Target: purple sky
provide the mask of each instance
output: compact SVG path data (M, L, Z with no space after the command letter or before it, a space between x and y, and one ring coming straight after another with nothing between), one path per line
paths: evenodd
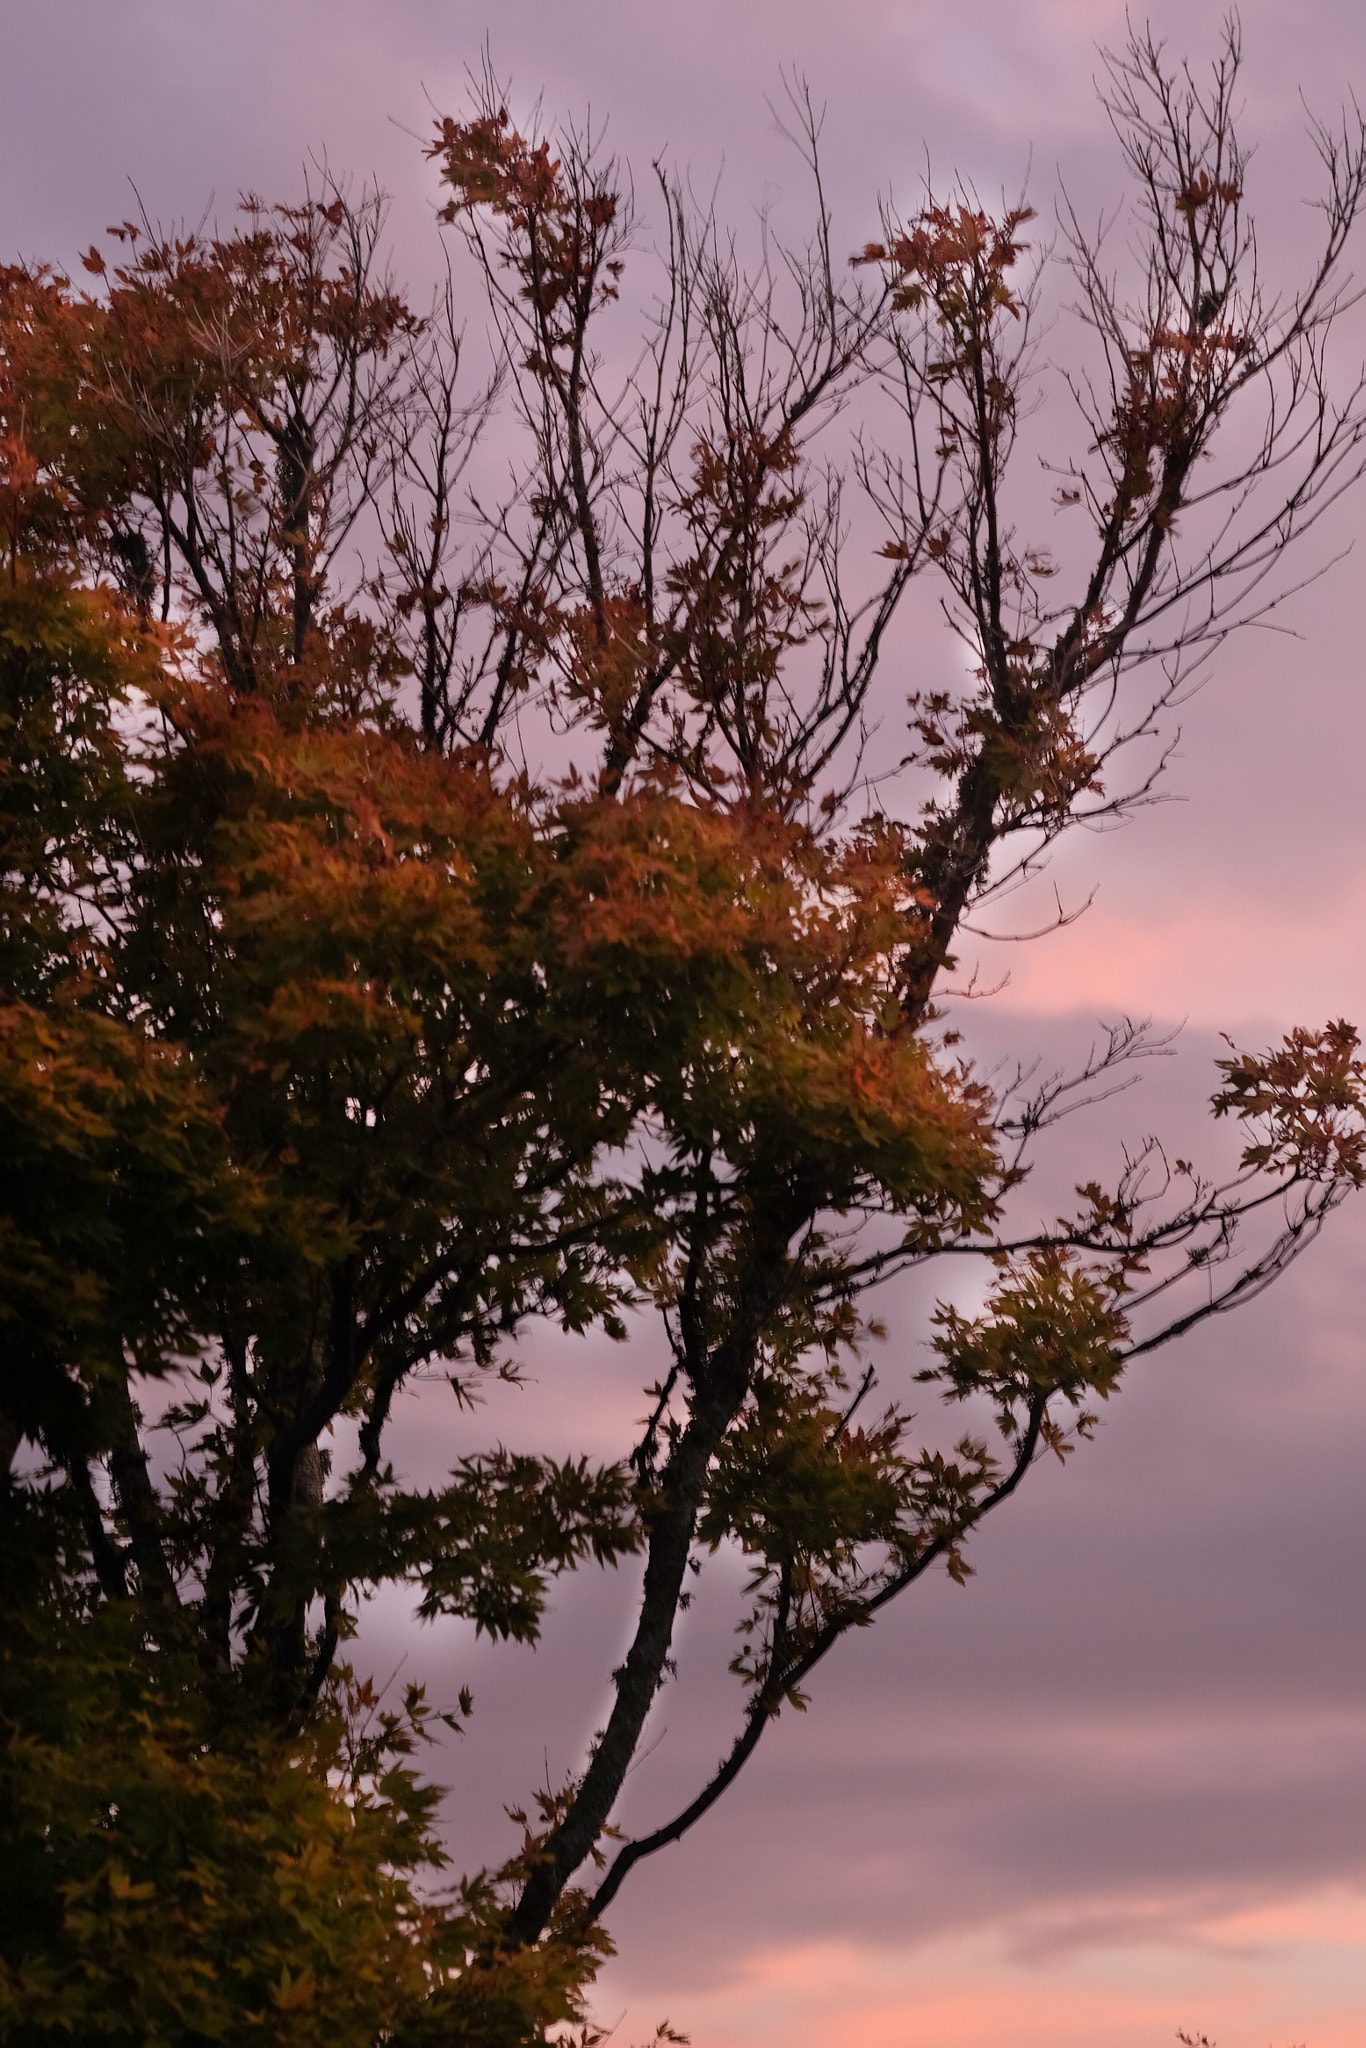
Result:
M636 2041L665 2013L706 2048L1133 2048L1203 2027L1225 2048L1343 2048L1366 2037L1366 1527L1365 1213L1347 1214L1275 1294L1135 1372L1094 1446L1038 1479L974 1545L975 1581L930 1585L829 1665L806 1718L785 1718L726 1807L634 1880L611 1923L622 1945L600 2005ZM617 0L485 0L45 1L11 14L0 96L4 252L66 260L132 206L131 180L152 215L191 217L247 188L290 197L309 154L381 179L392 193L396 268L424 286L435 272L434 183L410 133L461 102L463 71L485 39L522 104L543 86L548 110L609 114L616 146L643 168L663 145L740 218L768 189L784 209L797 180L765 105L783 64L802 68L830 104L825 140L838 226L852 248L873 229L877 194L891 183L910 198L924 162L1015 192L1032 153L1031 197L1050 210L1058 174L1095 206L1119 194L1118 165L1091 90L1096 41L1123 34L1122 7L1067 0L813 7L802 0L694 0L669 8ZM1069 844L1054 868L1065 898L1100 888L1088 917L1051 942L1011 951L1012 986L971 1020L979 1043L1063 1056L1085 1046L1094 1018L1126 1010L1189 1023L1180 1054L1085 1129L1068 1125L1062 1179L1128 1132L1158 1129L1194 1151L1220 1029L1252 1044L1293 1022L1366 1013L1366 834L1362 821L1361 567L1353 556L1286 610L1297 637L1253 633L1230 646L1187 711L1168 804L1118 834ZM405 1653L438 1694L474 1682L475 1727L448 1759L454 1841L497 1853L499 1803L571 1768L598 1716L632 1590L626 1578L567 1587L536 1657L412 1632L388 1609L367 1630L377 1668ZM1297 90L1329 114L1356 80L1366 93L1366 12L1328 0L1244 8L1246 109L1269 268L1295 258L1312 178ZM632 1786L628 1826L668 1813L720 1750L736 1703L723 1594L690 1619L658 1745ZM488 1411L485 1435L587 1448L638 1408L639 1353L532 1345L536 1391ZM1222 9L1195 0L1153 9L1153 21L1198 64L1213 48ZM400 1421L413 1469L461 1446L430 1393ZM907 1293L887 1302L889 1371L915 1359L921 1305ZM1349 542L1361 497L1309 546L1307 567Z

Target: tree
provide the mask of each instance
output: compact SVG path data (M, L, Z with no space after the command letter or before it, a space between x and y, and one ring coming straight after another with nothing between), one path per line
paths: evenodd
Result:
M6 1922L3 1985L16 2041L73 2025L153 2039L219 2038L235 2010L302 2041L346 2015L355 2039L522 2041L581 2011L607 1908L630 1869L700 1820L830 1648L939 1563L963 1577L967 1538L1049 1448L1064 1456L1131 1360L1268 1285L1366 1171L1357 1037L1341 1023L1226 1062L1214 1108L1247 1126L1241 1167L1219 1183L1149 1146L1067 1218L1019 1220L1032 1140L1150 1044L1124 1024L1077 1075L992 1091L960 1055L936 998L972 918L1075 823L1120 814L1152 787L1107 788L1122 747L1152 734L1195 663L1282 593L1282 551L1361 470L1366 392L1334 397L1326 361L1344 246L1366 186L1366 127L1315 131L1326 177L1322 258L1293 301L1261 298L1231 109L1239 46L1232 29L1206 91L1142 37L1109 61L1106 102L1135 182L1145 255L1130 303L1069 211L1061 227L1095 364L1072 381L1086 447L1055 462L1059 500L1090 526L1061 579L1012 510L1031 326L1048 271L1024 241L1031 213L930 196L844 267L821 192L817 117L798 91L793 133L816 181L816 237L750 275L724 232L661 173L662 281L638 356L612 385L627 266L642 255L627 182L588 131L520 133L494 80L431 143L465 261L428 319L380 272L381 202L335 185L210 237L124 223L118 263L91 249L87 290L41 268L6 272L1 305L8 559L2 614L6 1006L0 1016L8 1545L14 1556L5 1819L36 1907ZM387 1721L337 1658L367 1588L406 1582L424 1612L530 1640L554 1573L641 1553L640 1608L606 1728L499 1875L469 1877L449 1910L419 1905L406 1875L440 1855L409 1763L423 1701ZM638 1441L613 1463L467 1455L436 1492L405 1489L384 1456L392 1401L419 1367L440 1361L458 1397L514 1360L528 1318L619 1336L647 1312L667 1330L671 1361ZM690 1571L725 1544L752 1560L735 1745L685 1810L606 1856L603 1836L661 1684ZM953 1451L915 1441L898 1406L867 1420L869 1290L906 1268L971 1254L997 1268L983 1315L938 1310L925 1380L974 1417ZM963 697L920 692L898 801L862 771L906 593L932 575L977 671ZM483 389L461 398L459 295L472 274L492 315L498 358ZM479 468L482 433L519 436L511 490L494 497ZM200 2004L162 1964L168 1926L220 1987ZM108 1733L112 1700L148 1734L127 1781ZM520 732L560 748L558 780L521 765ZM356 1458L335 1469L323 1441L339 1420L356 1424ZM300 1910L266 1939L287 1867ZM113 1979L90 1943L142 1958ZM56 1667L71 1709L43 1722ZM156 1828L186 1786L171 1849Z

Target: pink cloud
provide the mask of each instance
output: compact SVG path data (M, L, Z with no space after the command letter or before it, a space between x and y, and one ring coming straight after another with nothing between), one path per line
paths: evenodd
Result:
M999 1000L1007 1007L1047 1016L1149 1014L1221 1030L1249 1021L1283 1027L1343 1015L1366 1021L1366 881L1357 880L1330 905L1301 910L1203 889L1196 893L1155 888L1147 908L1107 915L1102 902L1072 928L1030 946L983 947L981 977L988 987L1008 970L1011 979Z
M1000 1931L945 1941L909 1953L836 1941L770 1949L751 1958L737 1982L689 2000L688 2020L705 2048L1098 2048L1151 2048L1171 2042L1177 2027L1206 2032L1224 2048L1266 2048L1267 2043L1307 2042L1311 2048L1359 2048L1361 2033L1360 1968L1366 1937L1366 1896L1331 1890L1193 1926L1189 1939L1088 1950L1046 1970L1028 1965ZM646 2014L636 2001L626 2024L642 2025Z

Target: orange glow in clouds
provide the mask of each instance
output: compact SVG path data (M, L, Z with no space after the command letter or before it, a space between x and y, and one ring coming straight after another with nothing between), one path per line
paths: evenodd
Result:
M942 1941L898 1953L834 1943L769 1951L753 1958L740 1979L712 1993L687 1995L687 2019L699 2048L1153 2048L1173 2041L1177 2027L1207 2035L1222 2048L1361 2048L1366 1899L1332 1891L1310 1898L1194 1922L1188 1940L1087 1948L1070 1956L1030 1947L1031 1930ZM635 2009L622 2023L639 2031L645 2013Z

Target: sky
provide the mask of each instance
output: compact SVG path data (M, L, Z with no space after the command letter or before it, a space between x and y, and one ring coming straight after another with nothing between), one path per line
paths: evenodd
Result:
M620 1949L597 2004L621 2044L647 2039L665 2015L705 2048L1146 2048L1187 2027L1229 2048L1345 2048L1366 2038L1366 1340L1366 1213L1347 1210L1275 1292L1135 1370L1093 1443L1062 1469L1049 1465L973 1544L970 1584L928 1583L817 1675L808 1714L782 1718L739 1787L687 1841L637 1872L610 1921ZM1106 0L848 0L841 9L801 0L441 0L46 1L11 13L0 93L0 239L4 254L66 261L139 202L162 219L226 210L239 190L291 195L308 160L376 177L391 191L394 268L424 288L439 264L433 179L417 143L435 111L456 111L484 44L521 105L543 90L548 114L593 112L640 171L663 149L738 217L797 204L793 171L767 103L796 70L828 106L824 143L837 229L853 249L873 231L881 192L913 193L926 163L1051 209L1059 181L1099 210L1120 194L1119 165L1093 90L1097 44L1123 35L1123 8ZM1229 643L1183 712L1166 802L1115 833L1069 841L1052 870L1064 901L1095 900L1070 929L1032 947L984 948L983 981L1011 980L965 1020L980 1053L1075 1058L1102 1019L1129 1012L1184 1026L1174 1058L1149 1065L1142 1090L1065 1129L1047 1171L1060 1186L1149 1129L1196 1155L1221 1032L1252 1046L1295 1023L1366 1014L1362 557L1349 553L1361 494L1312 538L1303 567L1333 566L1264 630ZM439 1763L462 1856L498 1854L501 1806L581 1758L630 1614L626 1573L565 1584L535 1654L414 1629L393 1606L371 1617L363 1640L377 1670L425 1676L439 1705L468 1679L477 1695L472 1730ZM1269 270L1302 256L1312 175L1301 101L1330 116L1354 85L1366 95L1366 14L1340 0L1245 6L1245 114ZM623 1820L638 1829L674 1810L722 1749L738 1703L726 1665L735 1584L719 1586L688 1620L653 1751L632 1781ZM531 1340L524 1393L499 1395L478 1419L486 1440L588 1449L635 1413L647 1334L626 1355ZM434 1477L465 1442L435 1387L400 1413L395 1463ZM1198 65L1214 49L1222 8L1163 0L1153 24ZM888 1375L917 1362L925 1301L904 1288L885 1302Z

